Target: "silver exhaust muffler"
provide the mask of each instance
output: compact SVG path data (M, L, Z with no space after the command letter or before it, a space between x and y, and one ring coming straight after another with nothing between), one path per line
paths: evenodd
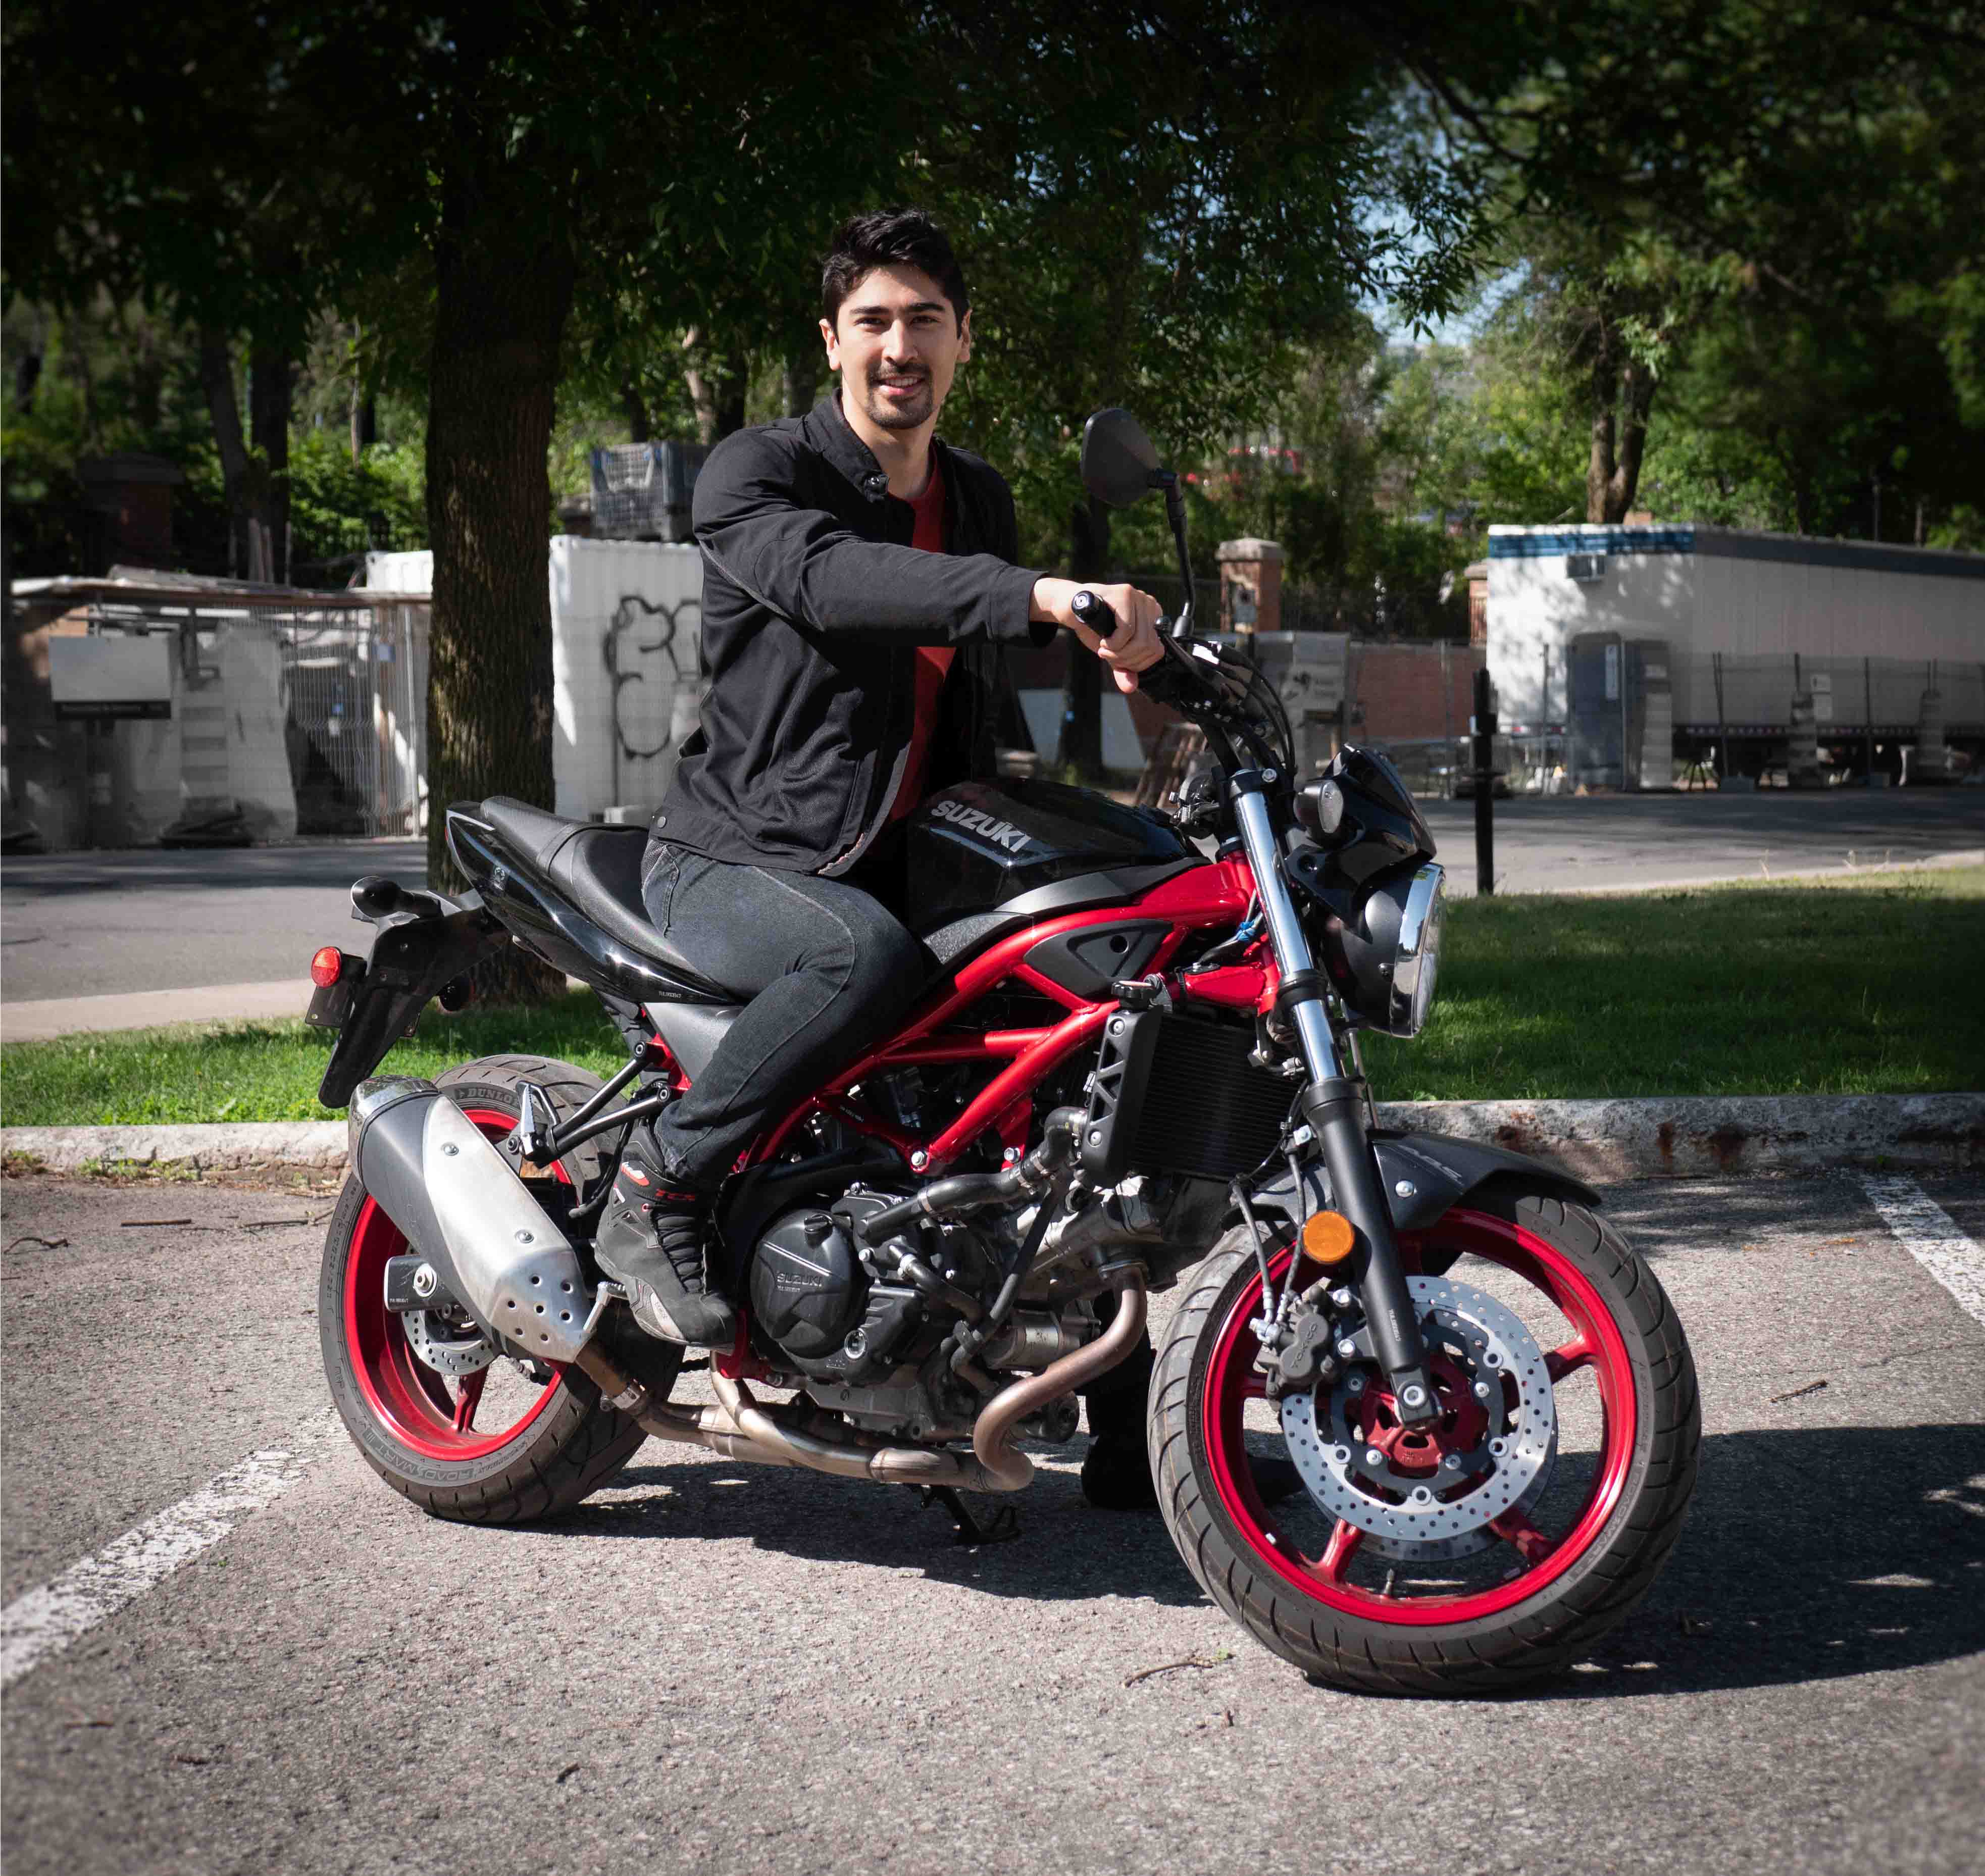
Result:
M354 1091L347 1113L351 1167L363 1187L483 1328L505 1351L556 1363L573 1363L590 1337L598 1312L576 1252L562 1230L531 1195L508 1159L446 1094L423 1078L390 1077L368 1080Z

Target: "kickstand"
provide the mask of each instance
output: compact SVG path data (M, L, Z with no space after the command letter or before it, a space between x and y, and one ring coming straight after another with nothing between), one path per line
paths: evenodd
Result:
M946 1486L917 1486L923 1506L939 1505L948 1513L954 1525L953 1542L961 1545L976 1546L1016 1540L1020 1535L1016 1510L1013 1505L1002 1505L986 1525L981 1526L955 1488Z

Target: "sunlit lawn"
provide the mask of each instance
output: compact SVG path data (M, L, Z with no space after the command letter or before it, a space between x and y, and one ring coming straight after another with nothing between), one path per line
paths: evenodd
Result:
M1498 1099L1688 1094L1922 1092L1985 1089L1985 869L1973 866L1784 886L1742 885L1615 897L1463 899L1452 908L1439 1000L1426 1030L1412 1042L1374 1038L1365 1060L1380 1099Z
M1946 1091L1985 1088L1985 867L1790 886L1739 886L1621 897L1467 899L1451 906L1439 997L1429 1029L1416 1041L1369 1041L1366 1061L1380 1099L1526 1099L1627 1095ZM327 1118L314 1094L328 1052L328 1038L298 1020L76 1037L0 1049L0 1117L11 1125ZM619 1038L589 996L577 993L547 1009L443 1014L433 1008L387 1061L391 1072L428 1074L481 1054L541 1053L607 1073L624 1060Z

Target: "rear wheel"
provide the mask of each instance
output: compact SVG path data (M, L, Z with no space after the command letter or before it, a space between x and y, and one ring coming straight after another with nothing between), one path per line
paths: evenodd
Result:
M596 1385L576 1368L523 1361L498 1353L474 1324L443 1312L397 1313L385 1307L385 1264L408 1248L403 1236L354 1178L348 1178L328 1226L317 1309L326 1371L341 1419L365 1458L390 1485L435 1516L507 1525L553 1515L573 1505L616 1474L645 1437L636 1421L603 1405ZM572 1112L601 1086L597 1077L564 1063L526 1055L480 1059L445 1072L436 1082L492 1140L509 1134L520 1110L520 1087L529 1080L547 1094L556 1118ZM603 1141L596 1138L549 1168L527 1168L526 1178L556 1214L562 1192L595 1179L602 1169ZM643 1377L665 1398L681 1353L656 1343Z
M1401 1242L1443 1414L1431 1430L1402 1425L1354 1310L1335 1325L1343 1372L1310 1394L1271 1402L1254 1364L1262 1277L1244 1232L1230 1233L1190 1283L1154 1370L1148 1430L1163 1514L1184 1559L1214 1599L1269 1647L1320 1680L1368 1692L1476 1693L1506 1689L1562 1668L1624 1619L1649 1587L1677 1535L1694 1484L1701 1427L1695 1375L1681 1324L1649 1268L1597 1215L1558 1199L1490 1191ZM1271 1507L1256 1490L1250 1458L1286 1452L1308 1489ZM1269 1261L1279 1285L1292 1252L1285 1231Z

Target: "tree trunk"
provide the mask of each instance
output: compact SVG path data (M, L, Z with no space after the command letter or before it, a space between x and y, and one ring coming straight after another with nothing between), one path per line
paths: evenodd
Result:
M203 327L199 337L200 376L208 405L223 473L224 495L230 516L230 575L239 577L248 566L247 524L260 513L254 496L256 469L246 447L235 388L231 346L227 335L214 328Z
M1657 383L1652 369L1638 361L1629 361L1622 372L1622 402L1617 458L1608 484L1604 521L1617 524L1634 506L1645 448L1649 413Z
M365 451L375 445L378 436L376 398L364 367L362 352L363 328L361 322L354 321L350 328L351 372L348 402L349 444L351 459L354 464L361 461Z
M1617 525L1634 506L1645 448L1648 415L1657 385L1652 368L1630 356L1624 358L1611 331L1601 322L1595 343L1597 348L1588 379L1591 424L1587 484L1587 522Z
M1069 639L1059 763L1079 782L1091 782L1100 778L1103 769L1101 711L1105 679L1103 663L1070 636ZM1108 509L1093 499L1071 507L1071 580L1101 582L1107 568L1110 546L1110 522Z
M1590 379L1591 425L1587 485L1587 522L1597 524L1607 520L1607 509L1616 469L1615 450L1618 372L1610 351L1602 339L1602 353L1592 367Z
M134 318L122 321L129 384L133 419L137 429L148 437L156 433L160 426L166 367L160 351L158 328L151 315L140 310Z
M699 441L707 446L744 427L749 378L749 359L741 348L733 343L718 347L705 343L700 328L692 328L683 340L686 358L684 375L697 423Z
M294 384L294 365L287 344L258 340L250 346L250 442L261 458L263 499L260 519L268 530L268 560L265 577L280 585L289 579L289 437Z
M652 422L650 415L638 385L630 378L623 383L621 391L621 402L630 430L630 442L637 444L650 442L652 437Z
M359 462L366 451L377 444L377 401L361 365L354 361L348 405L349 441L351 459L354 464ZM354 325L354 345L360 335L360 328Z
M445 846L445 814L449 803L502 794L549 810L554 805L553 760L553 684L548 562L551 503L547 465L562 336L573 290L570 253L519 203L472 169L472 158L443 177L426 446L427 515L434 557L428 706L428 880L442 889L454 876ZM477 980L479 993L498 1000L532 1000L562 992L562 979L514 947Z

